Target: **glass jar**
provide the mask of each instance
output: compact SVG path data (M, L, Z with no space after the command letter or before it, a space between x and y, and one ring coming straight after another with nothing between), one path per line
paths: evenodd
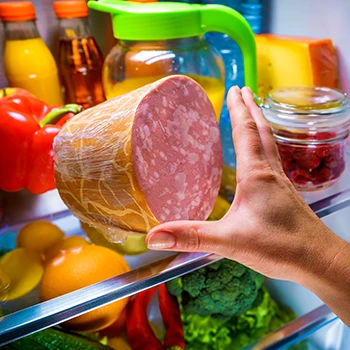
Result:
M213 50L208 42L201 36L187 38L158 41L132 41L120 40L107 56L104 63L103 70L103 86L107 99L118 96L172 74L183 74L189 76L200 84L207 93L213 105L218 121L220 115L225 93L224 78L224 67L221 57Z
M296 88L284 88L272 90L267 96L262 108L265 116L272 128L279 151L284 171L296 188L302 191L312 191L330 186L340 177L345 167L344 152L346 139L349 134L350 119L349 100L347 94L339 90L322 87L298 87Z

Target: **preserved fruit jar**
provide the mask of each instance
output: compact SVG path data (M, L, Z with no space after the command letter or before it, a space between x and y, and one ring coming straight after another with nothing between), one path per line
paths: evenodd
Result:
M299 87L297 88L282 88L271 91L267 96L262 108L265 116L271 125L278 148L284 170L286 174L298 190L305 191L317 190L332 185L344 171L345 165L344 153L345 147L345 141L349 134L349 120L350 116L348 95L342 91L325 87Z

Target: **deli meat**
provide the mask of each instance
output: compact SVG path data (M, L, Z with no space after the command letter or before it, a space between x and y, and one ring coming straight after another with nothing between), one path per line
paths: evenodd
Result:
M222 170L222 154L219 130L212 105L203 89L193 80L185 76L177 75L164 78L148 85L84 111L66 123L54 141L55 174L57 187L63 200L73 214L83 221L106 232L146 232L159 223L175 220L205 220L211 212L219 190Z

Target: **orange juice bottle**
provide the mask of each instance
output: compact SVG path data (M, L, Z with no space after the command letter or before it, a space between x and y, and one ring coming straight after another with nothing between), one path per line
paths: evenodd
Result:
M102 85L102 76L103 56L94 39L92 36L88 19L88 8L85 0L72 0L68 1L58 1L54 2L54 9L59 22L59 42L58 65L61 82L64 88L65 103L76 103L88 108L104 101L105 97Z
M40 36L35 21L36 18L35 9L31 2L5 2L0 4L0 17L4 24L5 36L4 63L5 73L9 83L9 86L22 88L32 93L40 99L49 104L63 104L62 93L60 85L56 63L50 51Z

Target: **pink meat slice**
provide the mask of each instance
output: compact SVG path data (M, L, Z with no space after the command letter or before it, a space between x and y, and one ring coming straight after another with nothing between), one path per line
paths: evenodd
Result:
M147 94L136 110L132 133L132 157L137 179L153 214L160 223L175 220L205 220L211 211L219 191L222 171L222 153L219 129L211 102L198 84L191 80L180 77L177 79L167 80L156 89Z

